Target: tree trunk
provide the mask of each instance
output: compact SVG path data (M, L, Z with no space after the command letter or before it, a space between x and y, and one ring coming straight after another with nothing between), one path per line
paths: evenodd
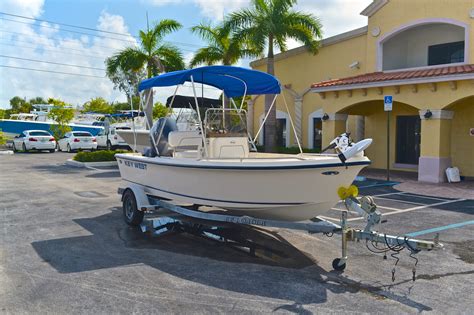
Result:
M276 106L275 104L267 118L264 128L264 144L266 152L276 152ZM267 67L267 73L273 75L274 75L274 64L273 41L273 37L274 36L270 35L268 44ZM265 95L265 116L270 109L272 102L274 98L274 95Z
M151 126L153 126L153 89L151 88L147 90L146 89L145 97L145 101L147 101L145 105L144 111L145 111L148 123L146 127L147 129L151 129Z
M146 90L145 97L145 107L144 109L148 123L146 125L146 129L150 129L153 125L153 88L149 88L151 89ZM151 64L153 61L152 57L151 59L150 57L147 63L147 77L150 78L152 77L152 71Z

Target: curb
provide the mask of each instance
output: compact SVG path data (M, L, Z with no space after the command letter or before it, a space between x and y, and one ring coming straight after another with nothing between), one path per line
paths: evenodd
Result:
M13 155L14 153L13 151L9 150L0 150L0 155Z
M83 168L94 167L98 167L116 166L118 165L116 161L96 162L81 162L75 161L71 159L69 159L64 163L69 166Z

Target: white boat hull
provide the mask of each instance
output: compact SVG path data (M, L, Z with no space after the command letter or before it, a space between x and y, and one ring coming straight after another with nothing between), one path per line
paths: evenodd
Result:
M284 157L278 159L252 158L241 160L196 160L160 157L152 158L127 154L117 154L117 158L123 182L142 185L147 194L159 198L174 200L179 202L218 207L240 215L248 215L259 218L293 221L301 221L323 214L339 201L337 191L340 186L346 187L350 185L362 168L371 162L365 157L356 157L347 161L347 169L336 156L304 156L304 158Z

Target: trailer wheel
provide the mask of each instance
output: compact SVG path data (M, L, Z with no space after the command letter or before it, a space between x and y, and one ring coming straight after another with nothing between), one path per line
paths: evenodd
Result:
M346 263L340 264L341 260L340 258L337 258L333 260L332 265L333 269L337 271L343 271L346 267Z
M128 188L123 194L122 201L123 199L123 209L124 219L127 224L132 226L136 226L140 225L143 220L144 212L138 210L137 205L136 199L134 193Z

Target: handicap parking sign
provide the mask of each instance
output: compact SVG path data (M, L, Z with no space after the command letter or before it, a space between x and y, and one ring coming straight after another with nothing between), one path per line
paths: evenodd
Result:
M384 111L392 111L393 99L393 97L391 96L384 96Z

